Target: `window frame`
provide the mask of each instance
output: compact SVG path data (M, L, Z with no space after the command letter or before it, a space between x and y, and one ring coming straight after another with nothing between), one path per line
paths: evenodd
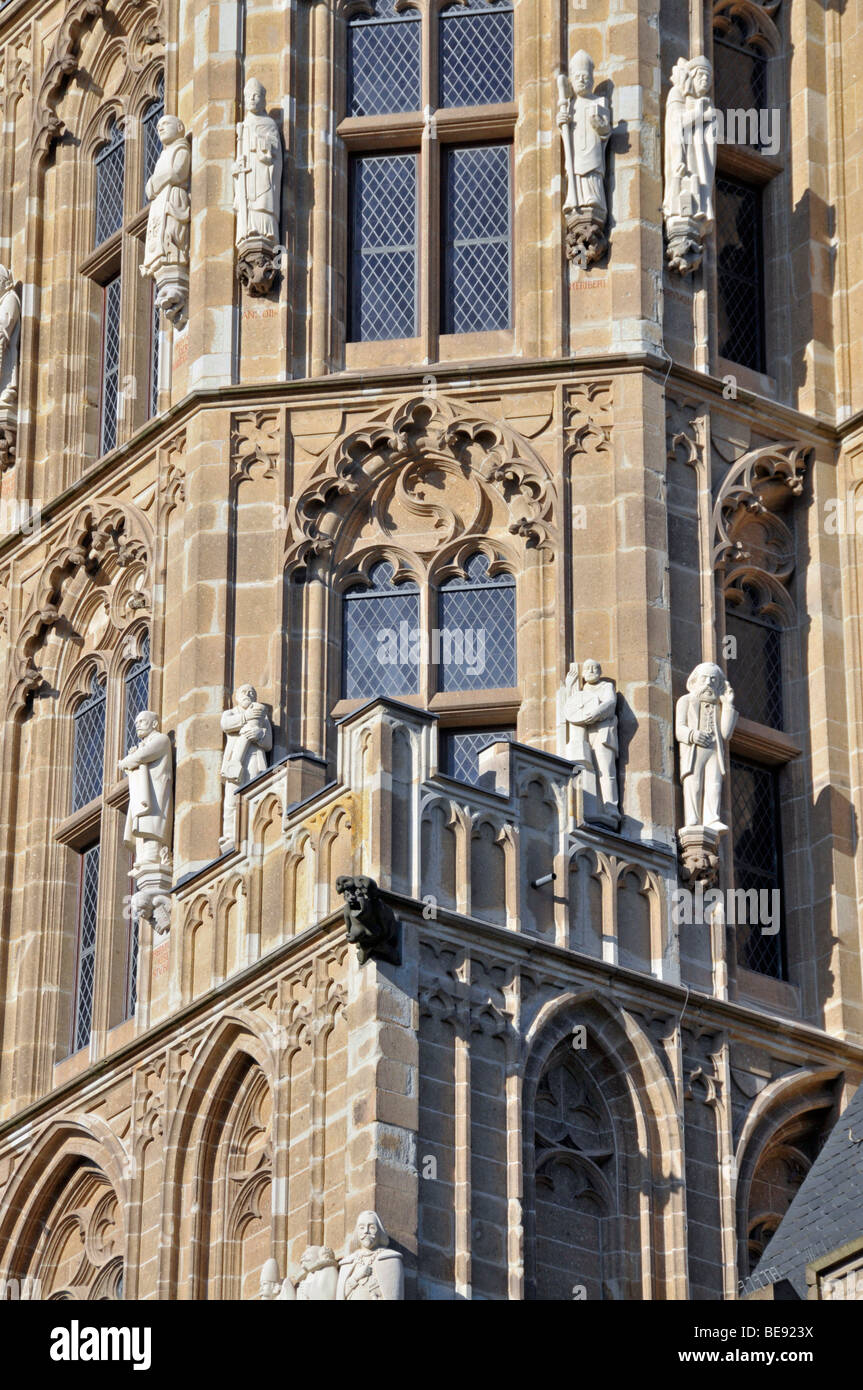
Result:
M444 737L449 731L468 732L472 729L508 731L516 740L522 699L519 632L520 573L514 558L503 555L499 548L477 538L459 541L460 562L451 555L437 558L427 573L404 557L379 547L356 558L356 562L345 569L331 591L331 630L338 635L335 648L340 657L330 678L329 728L342 718L378 698L389 699L414 708L428 711L438 716L438 772L446 777ZM463 566L477 552L487 556L491 573L506 572L514 579L514 639L517 685L464 691L439 691L437 672L431 662L419 663L419 693L395 696L373 695L346 697L343 674L345 641L344 600L350 589L366 583L369 572L382 560L389 560L397 577L412 579L419 591L419 626L426 635L438 624L440 583L463 570Z
M515 355L517 339L518 269L514 248L517 233L513 151L510 156L510 324L508 328L461 334L444 334L441 323L443 164L441 148L451 145L514 144L518 100L475 107L439 107L438 20L450 0L426 0L421 5L422 42L421 103L419 111L375 116L343 116L336 128L341 141L335 159L336 203L342 210L340 243L334 249L335 260L345 266L344 308L333 345L335 356L349 369L453 360L474 357ZM349 263L350 239L348 189L348 172L350 156L412 149L418 156L418 333L412 338L366 342L349 340L348 298L350 294ZM354 0L346 7L341 28L340 90L336 95L338 110L348 112L348 25L352 16L367 9L366 0ZM517 6L513 10L514 90L517 94Z
M774 395L783 384L781 360L786 344L791 340L787 288L784 265L790 253L787 226L789 189L788 155L782 143L777 155L768 155L756 146L720 144L717 151L717 176L746 186L758 196L760 236L760 277L762 293L762 345L760 370L720 355L718 331L720 294L715 226L711 237L712 249L705 271L705 283L716 311L710 315L710 353L715 376L733 375L740 384L761 394ZM760 46L766 59L766 106L779 110L781 131L787 133L789 117L788 47L782 14L778 15L782 29L765 14L763 23L759 20ZM745 54L745 50L724 41L721 35L722 14L718 12L709 28L709 46L714 72L714 102L716 95L717 45Z
M144 251L148 210L143 194L146 142L144 116L158 101L164 66L160 60L149 67L132 95L107 101L81 142L81 157L85 164L87 231L83 241L87 251L77 268L84 284L84 312L89 311L91 327L88 356L90 363L98 363L99 383L90 380L89 400L93 408L86 435L85 452L95 460L125 444L128 438L158 413L158 397L166 383L154 380L156 353L162 361L161 345L154 340L154 289L151 281L138 274ZM117 123L124 133L123 224L98 246L93 246L96 231L97 157ZM102 450L106 440L104 423L105 295L109 283L120 276L120 341L118 359L118 400L116 434L110 450ZM133 383L130 390L123 389L126 382Z

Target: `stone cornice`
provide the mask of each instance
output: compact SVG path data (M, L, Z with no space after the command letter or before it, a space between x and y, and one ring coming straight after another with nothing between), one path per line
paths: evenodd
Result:
M798 1066L817 1064L856 1069L863 1077L863 1046L825 1033L811 1025L733 1001L718 1000L699 991L665 981L439 907L435 925L436 939L458 945L467 940L484 944L494 955L495 963L521 965L536 973L552 973L562 993L600 987L617 1006L635 1012L663 1012L707 1031L732 1031L736 1040L761 1047L770 1045L775 1054ZM0 1123L0 1149L22 1129L35 1124L71 1102L84 1109L98 1083L113 1084L129 1068L139 1065L221 1004L241 1005L245 990L259 990L263 981L299 966L342 935L343 911L339 909L185 1006ZM420 931L429 929L415 900L387 889L381 893L403 921L411 921Z
M139 456L167 443L197 411L208 409L252 409L269 403L307 407L326 404L335 395L344 405L372 404L375 389L383 396L415 387L420 389L432 366L437 382L453 391L481 390L491 384L517 383L520 389L569 385L601 375L646 372L672 392L671 383L731 411L737 410L762 430L767 412L772 427L809 443L821 442L836 447L853 422L848 421L840 428L740 387L736 401L723 400L723 380L673 364L669 373L666 362L653 352L640 354L610 354L585 358L487 360L368 370L343 370L325 376L194 390L161 415L148 422L130 439L86 470L79 478L51 500L42 499L42 530L67 507L76 505L112 474L122 477L136 468ZM26 542L26 549L40 538L13 533L0 540L0 561ZM863 414L855 418L858 426L863 425Z

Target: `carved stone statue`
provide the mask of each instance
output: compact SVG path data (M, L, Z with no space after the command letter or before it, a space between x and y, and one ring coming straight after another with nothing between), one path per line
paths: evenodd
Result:
M717 150L717 112L709 97L712 84L712 66L705 57L681 59L674 66L666 108L664 143L664 212L668 242L667 252L669 264L682 275L690 274L700 266L703 253L703 238L714 222L713 196Z
M608 214L605 185L605 151L612 127L610 108L605 98L593 94L593 63L587 52L579 51L571 59L568 78L563 72L558 74L557 122L563 144L567 184L563 209L566 221L567 256L584 267L601 259L607 248L605 229Z
M679 745L680 771L684 803L684 827L704 827L722 834L728 827L719 819L723 779L727 765L725 744L733 732L738 718L732 689L718 665L708 662L697 665L687 679L687 693L677 701L675 724L676 737Z
M377 884L371 877L363 876L339 876L336 881L336 892L345 896L344 912L348 941L357 946L360 966L371 958L396 964L400 963L399 923L391 909L379 896Z
M125 844L135 852L132 871L137 890L131 903L135 915L149 921L156 931L166 931L169 925L171 876L172 872L171 851L173 823L173 769L172 748L168 736L160 731L158 716L151 711L143 711L136 717L135 730L139 741L118 764L128 780L129 800L124 836Z
M272 726L264 705L257 702L257 693L252 685L241 685L236 692L234 706L222 714L221 727L227 738L221 768L221 777L225 786L223 817L223 832L220 842L223 849L235 842L236 822L236 794L238 788L245 785L267 769L267 753L272 749Z
M279 1296L282 1285L277 1261L271 1257L265 1261L261 1271L259 1299L265 1301L275 1301Z
M235 182L236 242L238 253L237 276L252 294L267 294L272 289L278 275L279 227L282 180L282 146L280 133L275 121L266 114L266 92L259 80L252 78L246 84L244 91L245 118L237 126L237 146L233 172Z
M616 686L612 680L602 678L600 663L587 659L582 666L582 685L578 686L578 666L574 662L567 674L565 685L564 717L572 728L573 736L568 745L569 757L587 771L583 781L585 819L618 829L620 823L619 794L617 775L618 737Z
M357 1221L354 1237L358 1250L342 1258L338 1281L337 1300L342 1301L398 1301L404 1298L403 1260L400 1253L388 1249L388 1237L378 1216L374 1211L361 1212Z
M151 276L156 284L156 304L179 330L186 324L189 284L190 200L191 151L183 122L173 115L163 115L156 126L163 148L144 190L150 203L144 257L140 274Z
M14 465L17 439L18 367L21 309L20 299L14 285L13 277L8 268L0 263L0 472Z
M339 1271L339 1264L331 1248L327 1246L308 1246L301 1257L301 1273L293 1282L296 1292L296 1301L335 1301L336 1297Z

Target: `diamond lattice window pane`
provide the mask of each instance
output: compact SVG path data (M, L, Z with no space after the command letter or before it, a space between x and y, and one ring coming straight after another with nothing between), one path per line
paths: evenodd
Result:
M352 166L352 268L350 337L354 342L413 337L416 333L417 228L416 221L417 189L416 157L413 153L391 156L372 156L355 159Z
M777 774L775 770L732 758L730 764L735 888L747 891L765 892L781 891L781 839ZM759 896L759 913L747 912L747 922L736 925L738 962L749 969L776 978L784 978L783 925L774 935L765 935L761 927L768 924L769 912L760 911L762 900ZM772 897L763 902L772 907Z
M125 150L124 136L116 122L111 128L108 140L101 148L95 157L96 173L96 191L95 246L99 246L121 228L123 217L123 205Z
M724 358L756 371L764 371L764 305L761 191L729 178L717 177L715 193L719 330L719 352Z
M726 632L736 643L736 657L727 663L727 674L735 692L735 703L740 715L778 730L783 730L782 630L767 618L754 618L737 608L729 605L726 611Z
M393 0L376 0L372 17L359 14L352 17L349 26L349 88L348 111L352 116L375 115L419 110L421 103L421 22L418 12L412 8L396 12Z
M441 585L438 605L440 641L439 687L441 691L461 691L514 687L517 682L515 624L516 619L515 582L512 575L504 573L489 577L487 556L477 553L466 564L466 577L452 579Z
M419 591L414 583L392 584L392 566L386 561L373 567L370 586L348 590L344 597L343 670L344 698L397 696L417 693L419 689Z
M73 768L73 813L102 795L105 724L105 690L94 674L89 695L79 704L74 713Z
M127 1017L134 1016L137 1006L138 963L139 953L140 931L139 918L137 913L133 913L131 918L129 936L129 948L127 982ZM134 891L134 880L130 877L129 883L130 897Z
M89 1045L92 1021L95 974L95 957L98 899L98 885L100 849L98 844L83 852L81 859L81 870L79 890L77 935L78 953L75 1004L73 1052Z
M146 195L143 190L152 174L163 148L157 132L157 125L164 113L164 80L160 79L158 95L148 107L144 114L142 121L143 167L143 180L142 197L146 201Z
M439 103L441 107L471 106L512 101L513 97L513 13L508 0L483 2L464 5L451 5L440 16L440 80Z
M510 323L510 147L505 145L449 149L444 158L444 231L443 332L462 333L508 328Z
M159 376L160 322L160 312L155 302L156 291L154 285L152 291L151 361L150 400L150 418L154 417L158 412Z
M491 772L480 776L478 761L480 751L497 741L512 741L516 735L514 729L472 729L465 731L448 731L443 736L442 770L449 776L462 782L489 790L494 790L494 776Z
M149 637L145 637L141 655L129 668L125 677L125 753L138 742L135 726L135 721L139 714L148 708L150 669L150 654Z
M103 296L102 353L102 392L100 454L104 455L113 449L117 442L118 415L120 402L119 391L121 278L117 276L104 286Z

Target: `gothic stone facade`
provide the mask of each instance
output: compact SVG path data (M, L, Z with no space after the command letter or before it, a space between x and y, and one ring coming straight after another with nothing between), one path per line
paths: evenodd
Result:
M405 1260L407 1298L733 1299L814 1160L822 1138L863 1075L861 944L863 733L861 546L854 524L827 525L834 498L854 513L863 478L863 135L856 120L863 55L860 5L516 0L512 99L446 106L436 98L438 4L417 0L425 57L415 114L355 114L347 99L351 4L338 0L9 0L0 11L0 247L22 297L17 439L2 476L3 507L39 503L40 525L9 530L0 547L0 892L0 1276L45 1297L255 1298L265 1260L294 1271L307 1243L344 1249L358 1212L374 1207ZM782 117L778 151L727 146L718 153L725 195L760 208L760 356L746 362L726 319L758 307L733 297L733 235L718 225L693 276L668 269L662 223L662 112L674 63L698 53L766 75L761 97ZM425 666L416 692L391 700L345 696L341 684L344 591L382 560L416 585L423 626L434 626L432 592L477 554L515 584L516 679L491 689L435 690ZM763 940L728 922L679 923L674 702L697 662L718 659L741 694L719 871L723 888L781 881L782 931ZM450 146L511 145L511 309L504 327L456 333L442 316L441 165ZM415 333L394 340L353 334L348 160L388 150L414 152L420 181ZM173 739L176 806L169 932L130 923L125 783L117 770L131 712L147 704ZM608 252L589 268L567 261L555 74L577 49L588 50L610 107ZM192 143L189 324L153 326L151 284L139 275L145 225L142 190L159 103L182 119ZM232 166L244 83L261 79L283 137L281 273L267 294L237 279ZM562 728L560 693L570 662L598 659L620 695L620 833L586 823ZM220 856L222 716L240 682L254 683L276 736L268 770L238 794L235 845ZM401 923L401 964L359 960L345 939L338 875L372 875ZM502 731L473 783L451 776L446 739L470 729ZM743 692L769 666L782 694L782 719Z

